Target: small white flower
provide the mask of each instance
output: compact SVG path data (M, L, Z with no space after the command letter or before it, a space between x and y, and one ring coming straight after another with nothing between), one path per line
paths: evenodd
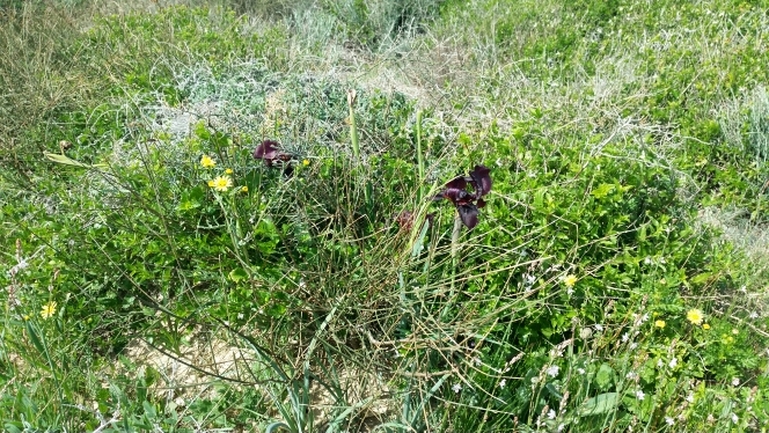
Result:
M551 420L556 418L556 412L552 409L550 409L547 414L547 418Z
M536 276L526 273L528 274L524 274L523 279L524 277L524 285L527 287L531 287L535 283L537 279Z
M462 389L462 387L460 383L455 383L452 387L451 389L456 393L459 393Z
M621 341L623 342L627 342L628 341L630 337L628 333L624 333L621 337Z
M503 378L499 383L499 387L500 389L504 389L506 385L506 379Z
M736 386L735 387L740 385L740 379L738 377L734 377L731 382L732 386Z
M637 348L638 344L639 343L634 342L629 345L629 349L633 350L633 349Z
M731 419L734 424L737 424L739 420L738 416L734 413L731 414Z
M184 407L186 404L185 400L181 397L177 397L174 401L177 407Z
M559 424L557 428L557 432L559 433L563 431L564 431L565 427L565 424L561 423L563 424Z
M659 262L661 264L666 264L666 259L664 257L660 257Z
M743 293L747 293L746 286L744 285L742 286L741 286L739 290Z
M480 357L475 357L474 359L473 357L473 362L476 367L480 367L483 363Z
M687 395L686 400L689 403L694 403L694 397L693 393L691 393Z
M22 258L21 260L8 271L11 277L13 277L19 272L22 270L26 269L29 265L27 259Z
M577 371L579 375L584 375L586 373L585 369L580 367L581 368L577 368Z
M239 320L243 320L244 318L244 314L242 313L238 313L237 317Z
M675 424L675 420L671 417L666 416L665 418L665 422L670 426L673 426Z
M657 367L658 368L662 368L664 364L662 360L663 359L658 359L657 364L656 363Z
M649 316L648 313L645 313L640 319L640 324L642 324L649 320Z
M645 397L645 393L641 390L637 390L635 394L636 398L640 401L643 401Z
M627 379L632 380L638 377L637 373L631 371L627 373L626 376Z
M573 295L574 291L573 288L567 288L567 290L566 291L568 296L569 296Z
M750 313L749 318L751 319L755 319L759 318L759 314L756 312L754 311Z
M648 255L644 260L644 264L646 265L650 265L652 264L652 260L650 256L649 258Z
M601 324L595 324L594 327L596 331L601 332L605 329L604 328Z
M674 369L677 365L677 358L673 357L669 363L668 364L669 368Z
M554 378L558 376L560 369L557 365L551 365L546 371L546 372L550 377Z

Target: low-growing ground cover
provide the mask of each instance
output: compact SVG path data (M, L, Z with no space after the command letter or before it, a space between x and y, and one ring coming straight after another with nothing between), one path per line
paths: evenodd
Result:
M3 6L2 51L11 60L0 65L2 174L3 324L0 342L0 416L7 431L405 431L487 432L764 431L769 421L765 230L766 188L766 9L763 5L716 0L694 4L674 2L382 1L286 2L168 5L151 3L117 11L95 3Z

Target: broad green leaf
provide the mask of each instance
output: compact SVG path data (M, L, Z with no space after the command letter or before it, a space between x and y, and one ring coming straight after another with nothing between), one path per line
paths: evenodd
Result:
M238 282L242 280L247 279L249 275L248 274L243 268L239 267L238 267L229 272L228 276L232 281L237 283Z
M588 416L604 414L615 410L619 402L619 395L615 392L611 392L609 393L605 393L586 400L578 410L578 416Z
M596 383L600 389L604 390L608 388L612 385L615 376L615 372L612 367L605 363L603 363L599 368L596 377Z

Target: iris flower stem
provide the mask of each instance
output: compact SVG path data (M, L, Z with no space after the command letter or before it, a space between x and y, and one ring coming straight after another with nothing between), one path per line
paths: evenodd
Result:
M458 260L457 256L459 240L459 236L463 226L462 220L458 213L456 214L454 221L454 225L452 233L451 244L452 274L449 295L448 300L442 314L444 316L448 313L450 305L455 293L455 282L457 274Z

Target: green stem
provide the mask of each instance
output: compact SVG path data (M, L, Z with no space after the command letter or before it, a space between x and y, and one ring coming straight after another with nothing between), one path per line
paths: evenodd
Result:
M348 102L349 112L350 126L351 138L353 149L353 153L354 159L358 162L360 162L360 154L359 141L357 129L354 112L354 106L356 98L356 94L355 90L348 90Z
M451 246L452 274L449 295L445 306L442 312L442 316L446 316L450 308L455 292L455 283L457 274L458 262L457 254L458 250L459 238L463 225L458 212L455 217L453 231L452 230Z
M352 89L347 92L347 100L349 109L350 133L353 149L353 156L358 170L362 162L360 152L359 138L357 128L354 111L354 106L356 99L356 91ZM368 184L364 184L364 195L366 204L369 205L369 197Z
M418 173L418 202L422 202L424 195L424 188L425 174L424 157L422 149L422 117L423 113L420 109L416 115L416 141L417 151Z

